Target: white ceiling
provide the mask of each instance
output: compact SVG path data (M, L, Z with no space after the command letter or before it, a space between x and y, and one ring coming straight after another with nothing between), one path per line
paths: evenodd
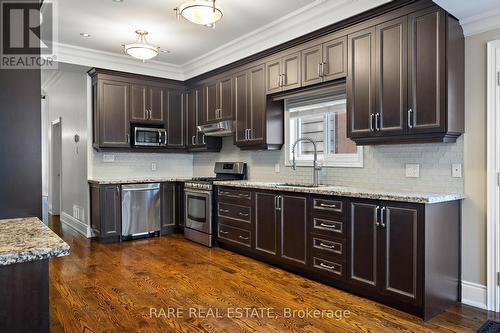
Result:
M484 14L492 11L500 9L500 0L434 0L435 4L436 3L459 19L463 20L473 16Z
M310 5L318 0L221 0L217 1L224 9L224 16L214 29L193 24L183 19L177 21L173 8L180 5L185 0L123 0L123 2L115 2L111 0L59 0L59 28L59 42L65 44L115 53L124 53L121 44L136 41L135 30L140 29L149 31L148 42L165 50L170 50L171 54L161 53L155 60L177 65L181 65L239 37L270 23L302 7ZM91 34L92 38L86 38L79 36L82 32ZM343 0L326 0L340 2Z

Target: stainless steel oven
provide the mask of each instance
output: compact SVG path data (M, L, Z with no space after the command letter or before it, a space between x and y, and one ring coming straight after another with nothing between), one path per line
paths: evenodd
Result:
M215 224L216 222L214 205L216 200L214 198L213 182L216 180L240 180L246 178L246 164L241 162L216 162L214 169L215 177L211 177L195 178L189 181L185 182L184 187L184 234L186 238L210 247L214 245L216 235L212 233L216 230Z
M146 126L143 125L139 126L132 126L133 141L132 139L133 146L140 147L163 147L167 146L168 141L168 137L166 129L158 127L152 126Z
M210 246L213 244L212 233L213 227L212 200L213 190L202 190L186 188L185 191L185 233L186 237L194 241Z

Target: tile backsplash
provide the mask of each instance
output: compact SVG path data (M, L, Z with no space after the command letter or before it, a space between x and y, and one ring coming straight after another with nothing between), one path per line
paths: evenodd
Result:
M412 191L446 193L463 193L463 178L452 178L452 164L458 163L463 164L463 136L454 143L366 146L364 150L364 168L323 168L320 174L320 182L324 184L346 186L355 186L370 189L401 191ZM234 146L231 138L224 138L223 147L220 153L194 153L193 170L195 176L206 176L213 175L213 166L216 161L240 161L248 163L248 176L251 181L303 182L312 182L312 167L298 167L295 171L290 167L285 165L285 157L284 150L278 151L240 151L238 147ZM406 164L420 164L420 178L406 178L405 169ZM275 163L280 163L280 172L275 172Z

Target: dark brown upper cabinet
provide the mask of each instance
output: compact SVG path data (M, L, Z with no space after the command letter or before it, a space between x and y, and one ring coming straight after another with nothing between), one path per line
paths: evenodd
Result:
M206 116L202 118L203 123L210 123L233 119L233 95L234 97L232 77L230 76L209 82L204 87L204 97L205 101L204 110L206 112Z
M160 124L164 122L163 115L165 88L161 87L135 84L131 84L131 110L130 121L138 123L158 123Z
M365 200L351 202L350 244L351 268L348 276L351 282L363 288L384 295L384 297L418 306L422 305L422 263L423 259L421 250L423 246L422 240L422 207L418 205L401 203L389 203L378 201Z
M358 144L410 143L415 142L454 142L464 131L464 42L463 33L458 21L438 7L434 6L398 18L348 35L348 70L347 87L348 121L348 136Z
M301 52L302 86L306 86L346 77L347 73L347 37L343 36L318 45L313 46Z
M95 76L93 79L94 104L93 102L94 109L93 114L94 147L111 148L125 148L130 147L130 123L129 119L130 109L130 85L126 82L115 80L104 79L98 80Z
M271 94L301 87L301 52L292 52L281 57L271 60L266 63L266 93Z
M165 127L167 131L167 148L185 148L185 127L184 102L185 104L184 95L184 91L182 90L169 89L165 92L167 97L166 98L168 102L164 104L164 109Z
M233 77L235 96L235 130L234 143L242 149L249 150L255 149L259 150L268 149L266 150L280 149L283 142L282 131L283 123L282 116L283 106L282 101L273 101L267 98L265 84L266 76L264 63L238 73ZM267 131L269 127L275 129L271 132Z
M222 144L222 139L218 137L206 137L203 133L198 131L197 126L201 124L200 118L203 114L202 110L203 106L203 88L199 87L189 90L186 94L185 101L186 117L186 134L187 132L186 143L189 151L220 151Z

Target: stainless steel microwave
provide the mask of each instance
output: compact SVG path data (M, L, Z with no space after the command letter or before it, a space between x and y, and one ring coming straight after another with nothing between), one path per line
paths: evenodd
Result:
M168 137L166 129L157 127L152 127L141 125L143 126L132 126L133 139L132 142L133 146L140 147L163 147L167 146L168 142Z

